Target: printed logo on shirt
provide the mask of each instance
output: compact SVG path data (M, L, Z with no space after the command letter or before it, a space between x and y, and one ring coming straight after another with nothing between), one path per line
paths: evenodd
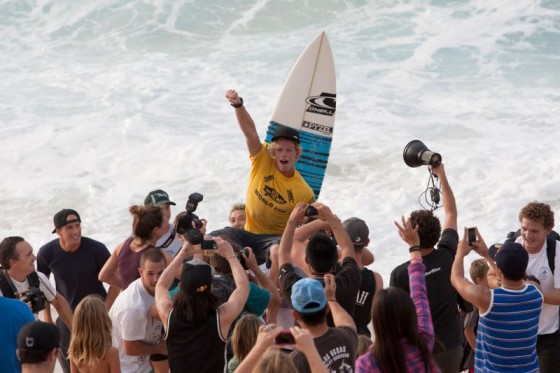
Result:
M344 360L350 358L350 354L347 351L346 346L342 345L334 348L328 351L322 358L325 365L331 372L330 366L335 364L340 366L337 371L344 372L347 370L343 370L344 366L348 366ZM343 362L337 363L337 361L342 359Z
M538 271L537 278L541 281L545 280L549 277L550 271L551 270L547 267L541 267Z
M294 202L294 197L291 189L287 190L288 197L288 201L292 203Z
M265 195L269 197L279 204L285 204L288 202L282 197L283 196L279 193L273 188L269 186L265 185L264 187Z
M274 180L274 176L273 175L269 175L264 177L264 181L265 183Z
M358 293L357 297L356 304L359 305L363 306L365 303L370 293L365 291L361 291L361 289Z
M429 276L430 275L438 272L441 271L441 267L436 267L438 268L434 268L429 271L425 273L425 277Z

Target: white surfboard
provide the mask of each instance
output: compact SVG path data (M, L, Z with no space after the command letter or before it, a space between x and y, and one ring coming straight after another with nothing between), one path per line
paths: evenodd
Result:
M321 32L304 50L292 68L285 83L272 115L267 132L266 141L270 141L276 129L280 126L287 126L300 131L300 140L303 152L297 163L296 167L313 190L317 199L321 189L328 161L334 127L336 104L336 80L333 55L325 32Z

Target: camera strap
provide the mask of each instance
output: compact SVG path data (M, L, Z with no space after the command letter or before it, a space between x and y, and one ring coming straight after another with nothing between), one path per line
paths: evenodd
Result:
M156 248L165 248L169 247L172 242L174 241L176 234L175 230L174 228L172 232L165 242L161 245Z
M21 295L18 291L13 282L10 276L7 272L7 270L3 269L2 272L2 276L4 278L0 280L0 290L1 290L4 297L9 298L15 299L19 299Z

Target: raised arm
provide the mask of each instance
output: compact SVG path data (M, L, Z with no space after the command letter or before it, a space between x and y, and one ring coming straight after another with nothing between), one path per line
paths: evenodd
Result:
M177 274L180 273L184 260L190 256L198 250L199 251L200 246L193 246L185 240L183 246L163 272L156 284L155 293L155 302L158 314L164 326L165 330L167 330L168 316L172 308L172 301L169 293L169 289Z
M410 295L414 304L417 314L418 328L419 332L423 335L431 351L435 341L435 337L432 319L429 304L425 279L425 270L419 244L420 240L418 233L418 226L412 227L411 221L402 217L402 226L396 222L395 223L399 231L400 237L409 245L410 261L407 270L409 278L410 290Z
M283 234L280 241L278 253L278 267L280 268L287 263L291 263L291 251L294 239L294 232L299 222L301 222L304 217L308 205L300 201L292 211Z
M302 329L298 326L294 326L290 328L290 330L296 342L295 347L304 354L306 358L312 373L328 373L327 369L323 362L323 361L316 348L313 337L311 333L308 329Z
M328 225L323 221L319 219L317 219L310 222L301 225L295 229L294 237L294 241L298 241L304 243L310 236L319 231L323 229L327 229Z
M215 239L217 246L216 253L221 256L227 259L231 269L236 288L232 293L227 301L219 307L220 321L220 328L223 336L227 336L232 323L242 311L246 303L249 293L249 280L230 243L218 237Z
M334 325L337 327L341 327L345 326L350 328L355 331L357 330L355 323L352 317L337 301L335 296L336 290L336 283L334 275L330 274L326 274L324 277L325 289L325 293L333 320Z
M491 297L491 293L489 289L485 287L471 283L464 277L464 259L475 245L469 246L466 238L467 236L467 228L464 228L464 234L463 238L459 243L456 255L452 266L451 281L452 285L463 298L473 304L479 309L479 313L482 314L487 311L490 305ZM484 242L479 239L475 244L477 245L477 252L483 253L485 245Z
M329 207L323 204L319 203L314 203L313 206L317 209L318 213L318 218L322 220L328 224L333 233L341 252L341 263L347 257L355 258L354 247L350 238L344 228L340 219L334 214L332 212Z
M267 306L268 310L267 316L268 314L267 323L275 323L278 310L281 301L279 293L277 288L270 278L261 270L257 263L256 258L251 248L247 247L249 254L249 256L242 254L245 262L248 268L252 271L255 276L260 287L267 290L270 294L270 298L269 302ZM270 317L272 314L272 320Z
M258 135L254 121L246 109L241 98L235 90L230 89L226 93L226 97L231 104L234 105L236 117L240 128L246 139L247 146L249 153L253 158L261 150L262 146L260 139Z
M248 354L238 366L235 372L238 373L251 373L267 350L275 345L275 338L282 332L282 328L273 324L266 325L261 325L258 332L257 339L253 347Z
M452 228L457 232L457 210L455 198L452 190L449 184L445 171L444 164L441 164L437 167L430 170L439 179L441 184L442 200L445 213L445 218L442 229Z

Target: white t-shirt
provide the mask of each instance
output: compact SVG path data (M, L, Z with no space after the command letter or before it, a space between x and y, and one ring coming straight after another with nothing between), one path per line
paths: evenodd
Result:
M40 284L39 288L43 293L48 302L52 302L56 295L56 290L54 286L50 282L46 276L42 272L37 272L39 278ZM16 289L19 294L25 293L29 288L29 284L27 276L23 282L19 282L10 276L11 279ZM38 319L38 315L36 313L34 318ZM0 296L4 296L3 295L0 289Z
M161 339L163 332L161 320L148 316L149 308L154 304L155 298L147 292L142 283L142 279L140 278L133 282L118 296L110 310L109 315L112 321L113 329L113 346L117 347L119 351L121 367L121 373L133 372L144 373L150 372L149 355L143 356L132 356L124 354L124 340L131 341L135 341L139 340L151 344L157 344Z
M175 256L182 247L183 243L184 242L180 240L176 234L173 240L169 246L165 248L160 248L173 256ZM173 232L175 227L171 224L170 223L168 232L167 232L157 241L156 246L158 247L164 244Z
M538 253L534 254L529 254L529 259L526 274L535 276L540 281L540 285L543 293L551 291L555 289L560 289L560 248L559 241L556 241L555 273L553 274L548 263L547 253L546 248L547 244L545 239L544 245ZM539 334L548 334L556 332L559 327L559 306L544 303L542 309L539 321ZM516 240L517 243L523 244L523 239L520 235Z

